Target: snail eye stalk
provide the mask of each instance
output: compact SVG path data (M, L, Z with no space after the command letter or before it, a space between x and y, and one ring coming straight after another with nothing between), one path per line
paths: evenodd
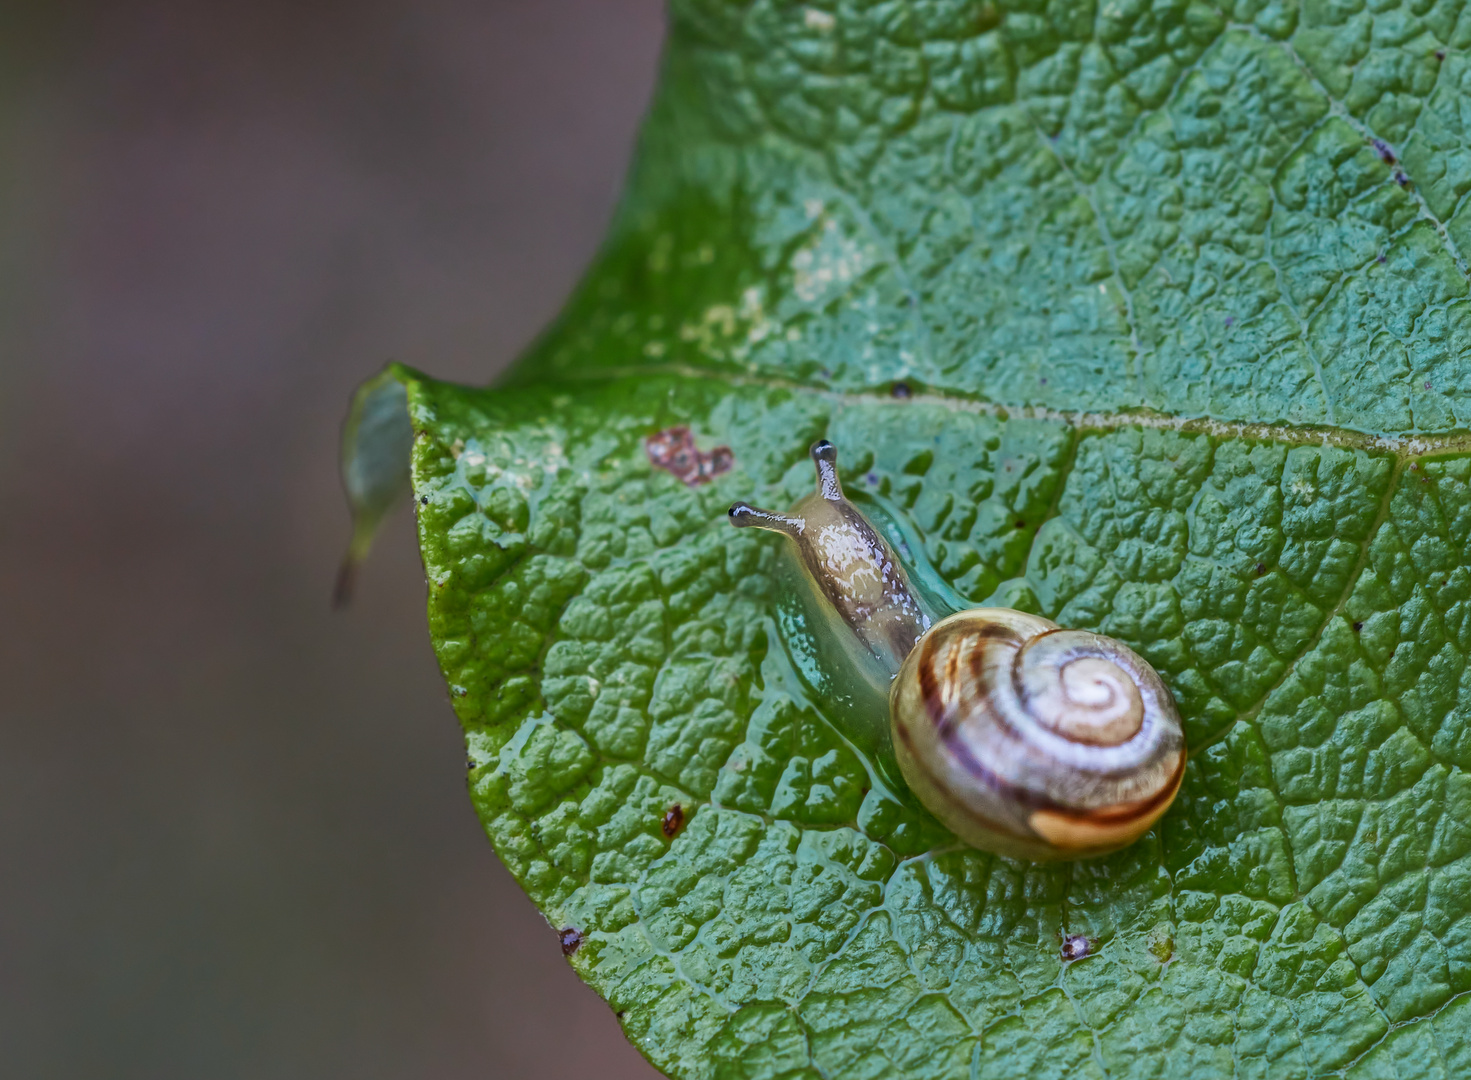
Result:
M738 527L755 527L777 532L795 538L799 537L805 528L805 521L800 518L757 508L743 502L738 502L729 507L728 516L732 525Z

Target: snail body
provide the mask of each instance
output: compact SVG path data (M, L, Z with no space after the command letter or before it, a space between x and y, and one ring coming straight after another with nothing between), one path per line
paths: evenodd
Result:
M904 779L924 807L969 845L995 853L1034 860L1075 859L1104 854L1136 841L1169 808L1183 777L1187 749L1173 697L1149 664L1121 642L1099 634L1062 628L1045 618L1007 608L969 608L935 620L916 597L904 569L886 542L841 491L833 445L822 440L811 448L818 475L817 491L783 515L738 503L729 510L733 525L769 528L791 538L818 593L868 652L893 675L887 696L894 755Z

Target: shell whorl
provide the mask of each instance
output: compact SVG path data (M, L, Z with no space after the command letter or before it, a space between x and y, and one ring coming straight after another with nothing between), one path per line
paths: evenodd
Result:
M935 624L907 657L890 692L896 752L905 779L929 809L963 839L977 847L1032 859L1085 857L1122 847L1146 831L1168 806L1183 776L1185 745L1178 713L1167 689L1148 663L1115 639L1083 631L1065 630L1044 618L1000 607L963 611Z

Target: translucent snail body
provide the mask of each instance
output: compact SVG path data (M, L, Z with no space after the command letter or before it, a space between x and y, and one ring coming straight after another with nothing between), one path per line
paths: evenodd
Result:
M733 525L769 528L791 537L818 592L867 650L893 674L888 700L894 753L905 781L922 804L961 839L982 850L1036 860L1085 858L1119 849L1142 836L1171 804L1183 776L1186 752L1179 716L1168 690L1149 664L1122 643L1102 635L1060 628L1045 618L1006 608L971 608L934 622L915 598L906 573L883 538L841 492L833 446L823 440L811 449L818 473L817 491L784 515L737 504L729 511Z

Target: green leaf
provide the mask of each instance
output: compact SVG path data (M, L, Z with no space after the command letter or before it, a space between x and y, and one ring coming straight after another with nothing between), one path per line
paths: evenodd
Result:
M465 390L397 368L414 428L413 477L434 642L469 742L471 796L497 852L574 949L571 958L650 1060L675 1078L1450 1075L1471 1072L1471 449L1471 301L1462 251L1471 250L1471 22L1461 4L1127 3L919 0L816 6L677 0L663 76L629 192L604 253L561 320L499 389ZM964 848L915 806L863 736L865 705L829 674L826 632L798 602L780 539L725 525L733 499L780 506L810 489L807 445L822 436L838 445L845 484L894 534L922 579L978 603L994 598L1120 638L1153 662L1180 701L1193 754L1180 798L1155 831L1116 856L1054 867L1018 863Z

